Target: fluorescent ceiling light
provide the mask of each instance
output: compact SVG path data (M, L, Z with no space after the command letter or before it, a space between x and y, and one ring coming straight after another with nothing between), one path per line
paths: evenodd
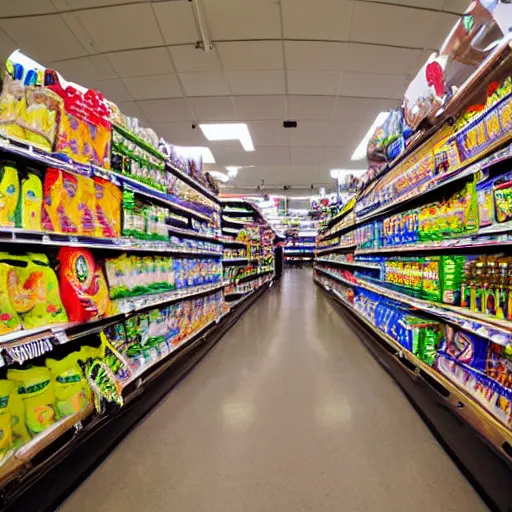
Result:
M331 178L336 179L341 179L343 176L351 174L355 175L355 176L364 174L366 171L366 169L360 169L356 170L348 169L332 169L331 168L330 173Z
M254 147L252 139L246 123L220 123L218 124L201 124L199 125L205 136L209 141L239 140L245 151L254 151Z
M236 177L240 168L241 167L235 166L226 166L225 169L227 170L229 178L230 177Z
M223 183L225 183L229 181L229 176L219 171L208 171L209 174L215 179Z
M175 146L175 148L180 155L186 158L197 158L202 157L203 164L212 164L216 163L213 155L211 151L208 147L192 146Z
M350 160L360 160L366 158L367 152L367 147L370 139L374 133L376 129L384 123L389 116L390 112L387 111L379 113L377 117L365 136L357 147L352 156Z

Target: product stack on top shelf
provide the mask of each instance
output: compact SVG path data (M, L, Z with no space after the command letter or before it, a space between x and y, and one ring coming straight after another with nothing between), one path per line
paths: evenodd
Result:
M317 238L315 279L353 313L365 325L394 348L399 359L455 397L450 404L462 411L461 416L481 433L507 460L511 462L512 428L512 254L509 247L512 241L512 97L511 36L501 29L503 19L495 17L478 2L473 2L437 55L432 56L408 89L403 107L391 112L369 141L368 152L369 170L361 181L357 196L323 226ZM478 52L470 42L483 36L487 50ZM509 22L512 7L507 5Z
M269 225L258 206L252 201L236 197L222 197L221 201L222 209L222 229L224 248L223 264L224 268L225 298L232 308L243 302L254 292L273 280L275 273L275 261L274 248L275 232Z
M17 475L30 471L29 483L37 478L37 467L32 460L67 431L86 424L85 438L98 417L104 418L144 391L144 383L166 367L173 355L211 329L230 311L224 299L223 245L221 227L238 226L237 219L221 221L222 210L214 182L202 170L202 162L182 156L179 150L125 115L98 92L65 81L61 76L16 52L8 59L0 100L0 239L4 246L0 256L0 478L4 498L18 493ZM246 258L258 258L259 279L271 279L272 258L266 256L266 228L259 226L257 235L247 234ZM245 238L240 233L225 245L227 252L238 247L233 240Z

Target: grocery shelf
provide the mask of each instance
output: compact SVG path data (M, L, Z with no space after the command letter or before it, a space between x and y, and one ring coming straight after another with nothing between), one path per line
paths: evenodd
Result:
M502 346L506 346L512 343L512 322L492 317L460 307L442 303L438 303L410 296L372 282L367 279L357 278L357 282L352 286L357 286L377 293L383 295L408 307L425 312L440 318L450 323L454 323L462 328L466 331L482 336L487 336L494 343Z
M150 370L174 354L178 350L185 347L188 343L194 339L207 329L217 323L222 317L222 316L211 320L185 338L177 345L173 346L171 350L149 364L144 365L135 372L120 385L123 390L139 379Z
M129 237L113 238L102 238L90 236L33 231L29 231L17 228L0 228L0 243L13 244L46 246L51 247L79 247L91 249L130 252L150 252L181 255L221 257L223 252L216 252L205 250L180 248L165 242L158 241L144 240Z
M241 263L247 262L248 263L260 261L263 258L235 258L231 259L223 259L222 263L225 265L235 265Z
M406 369L413 378L423 378L427 376L449 392L449 396L446 399L453 411L482 435L508 460L512 462L511 452L505 448L512 445L512 431L502 424L493 416L480 406L476 400L434 368L426 364L398 343L390 336L380 330L358 311L354 308L352 304L335 291L323 285L320 281L316 280L317 284L330 293L362 323L376 335L387 343L394 353L394 357L403 364L404 360L408 362ZM430 385L428 378L425 382Z
M383 268L378 264L373 264L370 262L354 262L338 261L326 259L317 259L315 260L319 263L327 264L337 266L349 267L369 269L380 270Z
M172 173L197 191L200 192L211 200L216 204L220 204L217 195L189 176L189 175L177 168L168 161L166 161L166 169L172 172Z
M346 279L338 275L328 271L319 267L315 266L314 269L317 271L322 273L343 284L352 287L357 286L357 282L353 282Z
M490 247L498 247L507 246L512 244L512 234L507 236L506 232L512 231L512 226L508 225L506 226L498 227L491 229L484 228L484 230L480 230L472 236L420 243L407 244L369 249L356 249L355 256L360 255L367 255L383 253L394 253L424 251L436 251L448 249L453 250L462 250L483 248ZM488 238L494 234L500 235L494 239Z
M202 294L214 292L223 289L224 285L223 283L196 286L177 291L173 291L150 295L145 295L138 297L132 297L114 300L116 307L120 313L127 314L139 311L148 308L168 304L186 299L195 297Z
M216 284L190 288L185 291L173 292L114 300L117 312L111 316L82 323L68 323L42 326L38 328L27 330L19 330L0 336L0 349L9 360L21 363L52 351L55 345L62 345L83 337L98 333L107 327L116 324L128 315L145 309L207 294L223 289L224 284Z
M169 233L185 236L192 238L200 239L208 241L216 242L220 244L223 243L216 235L212 234L201 233L190 229L184 229L169 225L168 228Z
M355 244L350 244L346 245L339 245L331 247L324 249L319 249L315 251L317 255L320 254L324 254L332 252L341 251L349 251L355 249L356 249L357 245Z
M4 485L18 476L22 472L24 468L28 469L30 466L30 461L38 454L49 447L54 442L67 431L76 428L78 429L79 424L94 412L94 406L89 404L78 412L69 416L62 418L47 428L24 445L15 451L0 464L0 485Z
M123 184L131 189L135 192L164 204L172 209L186 213L204 221L211 221L210 217L197 211L180 204L174 199L166 194L127 176L125 176L113 170L103 169L93 165L89 165L79 164L66 157L59 155L62 158L43 152L43 151L32 147L23 142L17 143L7 139L0 137L0 150L34 161L56 168L84 176L88 176L95 175L110 180L117 184ZM189 179L190 183L195 181ZM182 175L178 176L183 179ZM205 192L206 189L200 191Z

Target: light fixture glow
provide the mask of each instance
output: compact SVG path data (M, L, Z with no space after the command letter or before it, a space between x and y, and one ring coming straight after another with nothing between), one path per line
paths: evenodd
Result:
M364 174L366 171L366 169L360 169L356 170L348 169L332 169L331 168L330 173L331 178L336 179L341 179L345 176L351 174L355 175L356 176Z
M361 160L366 158L368 142L374 133L377 128L383 124L386 120L390 113L388 111L379 113L374 122L370 128L367 133L361 141L352 155L351 160Z
M234 178L236 177L240 168L241 167L235 166L225 166L226 171L227 169L228 175L229 177Z
M215 179L223 183L225 183L229 181L229 176L219 171L208 171L209 174Z
M201 124L199 125L205 136L209 141L239 140L245 151L254 151L254 146L248 127L246 123L220 123L218 124Z
M197 158L202 157L203 164L212 164L216 163L213 155L211 151L208 147L194 146L175 146L175 148L180 155L186 158Z

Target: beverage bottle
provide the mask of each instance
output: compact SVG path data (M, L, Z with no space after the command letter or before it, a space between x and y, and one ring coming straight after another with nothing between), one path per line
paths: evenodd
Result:
M506 316L508 300L507 278L508 270L508 261L502 258L498 261L498 278L496 304L496 316L501 319L504 319Z

